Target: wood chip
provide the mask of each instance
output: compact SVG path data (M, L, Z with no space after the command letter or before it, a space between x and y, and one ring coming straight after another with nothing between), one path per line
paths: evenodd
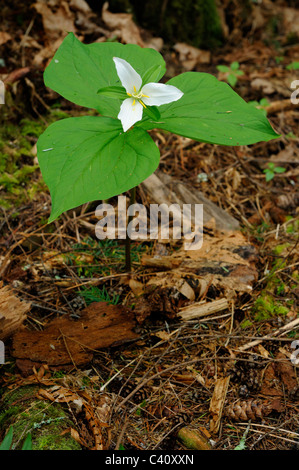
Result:
M210 422L210 430L212 434L216 434L219 431L220 423L223 411L224 404L226 397L229 383L230 379L230 376L222 378L217 380L215 386L212 398L210 404L211 421Z
M225 298L213 301L203 303L201 302L195 303L190 306L185 307L180 310L179 314L182 320L186 321L206 316L211 315L218 312L229 308L229 301Z

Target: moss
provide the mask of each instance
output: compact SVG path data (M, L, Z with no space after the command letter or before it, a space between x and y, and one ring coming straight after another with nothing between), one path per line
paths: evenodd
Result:
M252 312L253 312L255 321L261 321L270 319L274 316L281 315L286 315L289 311L289 309L283 306L278 302L274 299L272 295L264 291L263 290L261 294L255 302Z
M241 328L244 329L250 328L254 325L253 324L250 320L246 319L245 321L244 319L240 325Z
M1 188L0 201L0 207L7 209L13 207L17 207L34 199L37 193L44 191L47 187L40 176L39 167L36 163L34 154L32 150L34 144L47 126L53 122L63 118L69 117L68 114L58 109L52 109L46 117L47 122L41 120L24 118L17 124L11 122L12 117L5 120L5 125L0 126L0 184Z
M28 433L30 433L32 438L32 450L81 450L80 446L68 433L62 436L61 433L69 427L74 427L74 425L61 405L56 403L55 404L35 398L39 387L34 386L21 387L14 391L6 393L1 402L0 415L0 429L4 435L12 424L14 430L13 445L13 449L20 449Z
M279 256L280 255L288 248L290 247L290 243L284 243L286 244L277 245L274 250L274 254Z

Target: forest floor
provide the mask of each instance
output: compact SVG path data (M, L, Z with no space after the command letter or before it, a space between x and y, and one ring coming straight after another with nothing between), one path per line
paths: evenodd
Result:
M2 317L6 302L12 302L15 323L22 323L22 327L5 338L6 364L1 366L0 442L12 424L15 431L14 447L19 448L27 434L31 432L34 449L118 449L135 450L234 449L238 446L252 450L299 449L298 380L292 342L297 339L299 294L298 137L299 109L290 100L292 82L298 78L299 44L282 34L266 40L261 35L262 25L250 34L234 29L236 39L212 54L181 45L170 47L132 23L125 23L132 41L158 46L167 63L167 78L187 70L211 73L222 80L233 80L234 70L240 70L232 87L240 96L267 115L273 127L282 136L271 142L239 147L225 147L196 142L160 131L150 132L161 152L160 174L167 175L174 193L179 181L195 194L200 193L235 220L237 226L233 230L220 229L212 218L204 227L204 247L196 253L185 251L181 240L139 241L132 243L132 273L127 273L125 267L125 248L122 240L97 240L94 234L98 201L63 214L54 222L47 224L51 205L50 195L41 175L36 156L36 141L47 126L58 119L86 114L86 110L69 103L43 85L42 72L61 41L55 20L40 8L33 9L28 20L24 7L15 12L10 5L3 13L0 62L0 72L6 85L6 104L1 106L0 151L0 268L2 283L0 291L0 333L5 326ZM83 41L92 42L98 38L125 41L120 26L113 28L118 16L97 18L80 10L58 7L50 13L66 22L64 30L77 32ZM137 201L149 207L150 199L145 186L137 188ZM230 71L217 69L238 62Z

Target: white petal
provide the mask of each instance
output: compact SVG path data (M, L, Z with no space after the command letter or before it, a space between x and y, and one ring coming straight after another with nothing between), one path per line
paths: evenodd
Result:
M182 97L183 93L177 88L173 86L159 83L149 83L144 86L141 90L143 94L148 96L148 98L144 97L143 96L142 100L146 105L153 106L159 106L163 104L166 104L171 102L176 101Z
M143 106L136 100L134 106L133 104L134 100L133 98L129 98L125 100L124 100L121 106L120 111L118 115L118 117L121 121L123 128L125 132L136 122L141 120L142 118L143 110Z
M140 76L128 62L120 58L114 57L113 59L116 67L117 73L120 79L123 86L126 90L130 94L134 93L134 85L138 93L142 84L142 80Z

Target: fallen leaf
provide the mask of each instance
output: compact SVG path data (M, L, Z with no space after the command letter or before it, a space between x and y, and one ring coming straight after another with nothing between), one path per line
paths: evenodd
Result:
M197 64L209 64L211 60L211 55L210 51L198 49L188 44L184 43L178 43L173 46L175 51L179 53L179 59L183 65L186 70L190 70L194 69Z
M8 33L0 31L0 46L6 43L7 42L12 39L12 36Z
M132 14L126 13L111 13L108 9L108 2L105 2L103 6L102 13L102 18L104 22L109 28L113 30L114 34L123 42L129 44L136 44L144 48L144 43L140 35L139 29L133 20Z
M40 1L37 2L32 5L36 10L42 17L43 26L46 34L49 39L54 40L60 37L64 37L70 32L76 33L75 21L75 17L74 13L70 9L68 3L65 1L60 2L58 9L54 12L44 3Z

